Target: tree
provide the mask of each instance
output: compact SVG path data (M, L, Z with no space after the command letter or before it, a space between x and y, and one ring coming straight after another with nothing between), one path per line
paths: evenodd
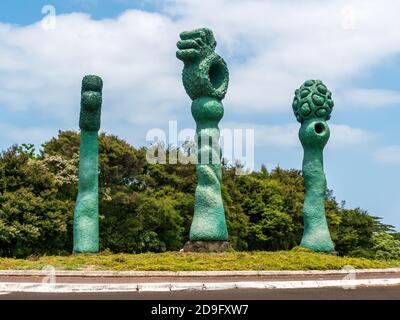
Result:
M400 260L400 240L396 240L393 235L385 232L380 232L374 234L372 238L373 248L375 252L375 258L385 260Z
M358 256L371 258L374 255L373 250L373 235L378 232L382 232L386 233L392 231L392 226L382 224L377 217L372 216L359 208L353 209L347 209L341 208L335 210L339 218L339 223L334 226L333 238L336 245L336 250L342 255Z
M146 148L136 149L118 137L101 133L99 137L99 159L100 225L101 249L109 249L115 252L143 252L150 251L161 252L167 250L176 250L181 248L186 238L186 232L190 225L193 203L193 194L187 194L193 187L194 177L193 166L148 164L146 160ZM52 139L43 146L42 157L60 157L64 159L73 159L79 149L79 135L71 131L59 132L59 137Z
M196 186L195 164L151 164L146 161L146 148L135 148L116 136L101 133L99 137L99 177L100 245L102 250L132 253L179 250L187 240L193 215L194 193ZM37 154L32 145L13 146L0 154L0 255L21 257L33 254L48 254L69 253L72 249L72 220L77 191L77 180L79 152L79 133L72 131L60 131L58 135L42 145L43 149ZM232 249L238 250L288 250L299 244L303 230L302 210L304 198L304 182L300 171L283 169L278 167L270 171L264 166L260 170L244 175L235 175L243 166L239 163L232 165L223 164L222 195ZM346 209L344 204L338 204L331 190L327 190L325 204L328 223L337 250L341 255L360 256L374 258L391 259L397 255L399 235L394 233L393 227L382 223L380 219L360 209ZM188 147L177 148L169 147L163 150L167 158L188 153Z
M47 254L64 252L68 250L70 242L68 228L71 222L72 202L68 200L57 200L58 191L53 174L48 169L43 161L33 159L27 154L18 149L16 145L1 154L0 161L0 255L11 256L24 256L32 254Z

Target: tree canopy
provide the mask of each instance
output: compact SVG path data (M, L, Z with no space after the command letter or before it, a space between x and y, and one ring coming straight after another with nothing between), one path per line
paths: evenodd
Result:
M195 168L194 164L151 164L146 161L146 148L135 148L116 136L101 133L99 137L99 170L100 242L101 250L130 253L178 251L188 239L194 204L194 192L196 184ZM77 190L77 177L79 157L79 133L72 131L60 131L58 136L45 143L37 155L31 145L13 146L0 154L0 255L21 257L44 254L69 254L72 250L72 229L73 213ZM223 180L222 193L232 248L236 250L288 250L298 245L301 239L303 227L302 210L304 195L303 179L300 171L275 168L269 171L264 167L247 175L236 175L236 166L223 166ZM326 190L326 205L327 217L333 240L339 254L390 259L398 256L400 248L399 235L393 233L393 227L382 223L380 219L359 208L349 209L335 200L332 191Z

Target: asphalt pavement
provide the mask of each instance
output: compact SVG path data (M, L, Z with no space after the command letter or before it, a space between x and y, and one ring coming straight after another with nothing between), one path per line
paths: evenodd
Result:
M146 272L109 273L99 272L77 272L55 271L51 273L32 271L0 271L0 300L134 300L312 300L367 300L371 299L400 300L400 269L376 269L372 270L351 270L345 273L334 271L284 271L280 272L266 271L257 276L252 272L188 272L184 273Z
M400 300L400 286L390 286L386 287L361 287L354 289L332 288L306 289L273 290L259 289L251 289L253 290L242 289L202 292L204 291L164 292L146 292L138 293L134 292L122 293L13 293L0 295L0 300Z

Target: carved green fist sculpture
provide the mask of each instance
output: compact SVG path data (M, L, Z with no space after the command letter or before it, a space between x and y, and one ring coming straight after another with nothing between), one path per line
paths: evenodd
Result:
M323 168L323 150L330 136L330 130L327 123L330 117L334 104L331 97L331 93L323 83L319 80L308 80L295 92L295 96L292 107L297 120L302 124L298 135L304 149L303 172L306 192L303 210L304 216L304 231L301 246L317 251L324 251L329 252L334 251L334 246L331 238L326 219L324 202L327 185L326 179Z
M178 49L176 57L184 62L183 77L183 85L188 95L193 101L191 110L197 126L196 131L196 136L198 151L198 162L196 169L198 183L195 194L195 204L193 220L190 231L190 241L228 241L228 234L221 194L221 149L219 143L220 130L217 125L223 116L224 112L222 101L227 91L229 79L229 74L227 66L224 60L214 52L217 44L211 30L205 28L179 34L181 39L177 44Z
M99 251L99 223L98 200L98 131L100 128L100 121L102 98L102 91L103 83L101 78L93 75L88 75L83 78L82 84L80 120L79 125L81 130L80 143L80 151L79 174L78 195L74 215L74 252L81 253L94 253Z

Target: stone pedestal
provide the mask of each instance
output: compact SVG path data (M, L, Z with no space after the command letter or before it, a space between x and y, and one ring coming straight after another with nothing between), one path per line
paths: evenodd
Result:
M220 253L226 251L229 247L229 242L225 241L189 241L184 245L183 252L195 252L204 253L211 252Z

